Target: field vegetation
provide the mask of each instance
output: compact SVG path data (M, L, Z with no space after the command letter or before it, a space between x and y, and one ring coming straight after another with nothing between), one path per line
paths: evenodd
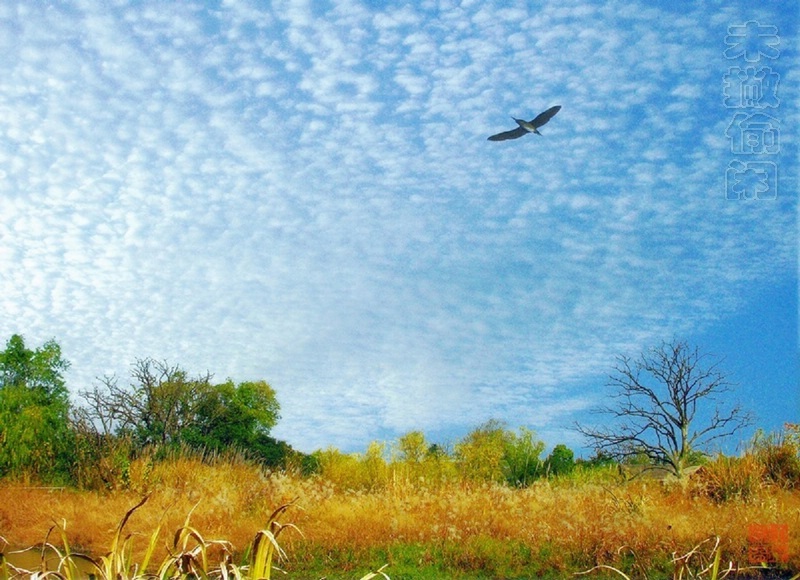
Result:
M61 373L67 366L55 341L31 351L16 334L0 354L0 577L129 578L139 577L286 578L562 578L584 573L589 578L670 578L775 577L792 578L800 569L800 426L788 423L781 433L757 433L741 454L709 456L685 443L666 448L635 447L646 440L612 440L590 459L577 459L565 444L549 447L528 428L511 429L494 419L478 426L450 447L429 442L422 431L411 431L392 442L373 442L361 453L344 453L332 447L304 455L268 435L280 415L275 393L265 381L215 384L210 375L192 377L179 367L148 359L133 364L130 387L121 387L113 376L83 394L85 407L71 405ZM684 419L654 424L660 434L689 431ZM684 365L676 376L691 376ZM660 409L671 414L668 398Z
M633 577L673 577L684 555L692 554L683 577L711 577L711 566L718 552L721 569L754 569L748 554L748 524L788 526L789 543L770 556L773 570L800 570L800 464L796 427L788 426L785 434L758 437L742 457L715 457L686 481L661 481L641 476L628 481L615 464L578 463L567 473L539 477L526 486L512 485L489 474L461 473L457 459L439 456L385 458L373 448L362 454L346 455L330 450L320 455L320 472L309 476L292 469L268 470L242 457L183 453L144 455L133 460L126 475L104 490L49 488L7 479L0 486L0 521L6 558L13 560L12 550L41 544L53 526L48 541L60 547L61 537L68 538L70 550L98 557L108 552L123 514L146 497L147 501L128 518L125 529L131 562L143 563L150 548L150 563L169 562L188 548L174 545L173 534L189 526L198 536L189 538L190 550L200 539L209 544L208 560L216 566L225 561L246 567L256 531L270 529L270 516L278 506L288 506L275 519L284 526L278 541L287 558L274 563L294 578L359 578L388 564L382 572L393 578L511 578L564 577L599 566L613 567ZM612 577L618 573L603 567L592 572L592 577ZM150 540L157 528L162 535L151 548Z

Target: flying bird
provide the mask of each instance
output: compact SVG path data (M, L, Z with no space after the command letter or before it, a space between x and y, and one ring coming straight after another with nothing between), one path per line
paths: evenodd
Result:
M533 120L529 122L521 119L513 118L519 126L515 129L497 134L489 137L488 140L493 141L500 141L519 138L529 133L541 134L537 129L547 123L561 108L560 104L559 106L554 106L536 116Z

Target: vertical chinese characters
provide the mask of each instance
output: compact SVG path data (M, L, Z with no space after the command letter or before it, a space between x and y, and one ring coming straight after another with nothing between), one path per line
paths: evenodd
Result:
M727 199L736 200L776 199L778 191L778 167L774 157L780 153L780 120L773 114L781 102L778 93L780 76L768 63L778 58L780 41L777 27L748 20L745 24L729 26L725 41L728 48L723 52L726 58L740 62L729 67L723 78L723 103L725 107L736 110L726 130L726 136L730 139L731 152L737 157L729 163L726 172L725 186Z

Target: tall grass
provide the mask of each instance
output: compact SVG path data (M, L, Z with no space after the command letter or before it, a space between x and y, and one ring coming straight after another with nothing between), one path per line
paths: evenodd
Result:
M603 565L592 575L615 568L630 577L665 577L683 569L682 578L710 578L747 565L747 523L789 525L789 562L775 565L800 571L800 488L776 477L765 465L772 452L752 450L740 458L715 457L686 484L667 485L647 480L624 482L613 466L598 469L578 466L570 475L541 479L524 488L460 478L443 462L376 461L362 471L364 455L340 462L337 470L306 478L294 472L267 472L240 458L177 455L160 462L145 456L130 462L127 487L104 492L41 489L0 483L0 533L9 543L1 552L39 544L49 528L56 534L46 540L63 555L85 553L110 572L139 573L145 565L158 571L169 560L172 572L210 569L225 570L229 577L254 569L261 575L277 563L289 578L354 578L389 563L386 571L394 578L436 577L465 578L562 577ZM115 560L103 561L101 556L116 552ZM148 500L133 510L145 494ZM282 520L291 513L291 526ZM119 514L126 514L120 527Z
M783 488L796 489L800 488L800 425L787 424L783 433L766 434L761 431L757 432L750 447L749 451L763 467L764 475L769 482Z
M280 524L277 518L291 507L292 503L279 506L269 517L265 528L258 531L248 551L247 564L235 564L230 542L223 540L206 540L197 528L190 525L191 511L186 517L184 524L175 531L167 555L151 569L150 565L161 529L159 524L150 536L146 550L141 560L134 559L132 549L133 535L122 536L126 525L133 513L144 505L148 498L146 497L126 512L117 526L107 552L99 557L71 551L65 523L51 528L43 544L37 550L41 555L35 569L26 569L9 561L12 556L21 552L33 552L34 548L9 553L8 556L0 549L0 580L28 577L32 579L51 577L66 580L93 578L104 580L123 580L187 578L207 578L269 580L275 568L274 561L286 559L286 553L277 541L282 531L289 529L298 530L294 524ZM382 568L363 576L360 580L370 580L379 576L388 579ZM58 528L61 541L60 547L48 540L54 528ZM217 560L212 562L212 553L216 547ZM0 537L4 545L8 544Z
M108 508L66 493L37 493L38 540L22 542L16 534L18 522L5 511L9 499L17 496L17 490L0 488L0 499L5 513L4 534L14 545L30 545L40 539L51 521L44 514L70 513L70 548L59 548L64 553L88 552L108 573L121 573L122 578L156 562L156 569L184 573L226 565L231 575L234 564L263 572L275 562L288 573L288 577L358 577L358 570L375 569L387 562L393 578L413 577L408 570L425 566L449 577L518 577L537 573L563 576L598 565L612 566L632 575L640 568L665 574L675 568L674 554L685 554L713 534L720 538L719 553L723 562L746 563L747 543L743 523L781 521L781 514L800 514L800 498L796 492L764 489L756 502L731 501L722 505L703 497L693 497L681 487L669 489L653 484L587 485L580 487L544 481L526 489L514 489L498 484L454 485L436 491L420 490L409 485L379 492L328 492L325 487L309 490L307 481L286 477L264 487L264 494L275 494L276 489L303 493L315 502L291 504L297 508L292 521L303 533L286 526L263 525L263 514L243 514L224 521L213 515L218 508L210 496L194 506L160 490L153 491L148 502L127 515L124 534L120 525L109 538L106 514ZM797 517L787 521L791 527L790 567L800 567ZM154 530L178 530L165 540L154 541ZM75 504L92 510L79 516ZM97 537L87 537L87 529L94 529ZM246 504L232 504L234 513Z

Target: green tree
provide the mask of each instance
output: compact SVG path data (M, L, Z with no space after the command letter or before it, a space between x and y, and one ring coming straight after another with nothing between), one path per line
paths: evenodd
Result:
M105 435L120 437L130 437L137 451L146 446L173 447L184 445L197 449L217 451L236 449L268 465L279 465L295 453L290 446L269 436L270 431L279 420L279 406L275 392L269 384L263 381L244 382L237 384L230 380L218 385L212 384L210 373L191 378L182 367L151 359L137 360L132 369L133 382L129 388L120 387L116 377L106 377L90 391L79 392L86 404L81 416L83 425L92 424Z
M591 456L587 459L579 458L575 460L575 464L587 469L603 469L617 464L616 460L610 455L600 450L595 450Z
M63 359L60 346L53 340L46 341L41 347L33 350L26 348L22 335L14 334L7 342L5 351L0 352L0 387L23 386L33 392L43 402L68 401L68 392L65 385L63 374L69 367L70 363Z
M422 462L428 456L430 447L422 431L411 431L400 437L397 443L397 449L400 461L415 464Z
M15 334L8 340L5 350L0 353L0 476L33 477L46 482L66 482L69 478L70 466L71 432L69 426L70 403L63 375L70 363L62 357L60 346L52 339L33 351L27 347L22 336Z
M545 459L544 466L544 471L549 475L563 475L571 473L575 466L574 455L573 451L563 444L559 444L554 447L549 456Z
M455 445L455 454L456 460L463 477L474 480L499 481L504 480L504 461L509 441L509 434L501 421L492 419L474 429Z
M182 435L184 441L195 447L218 450L234 447L250 454L270 465L277 465L291 453L291 447L268 436L270 431L276 425L279 418L279 406L275 392L266 381L244 382L237 385L230 379L224 383L205 389L200 395L194 410L195 414L192 424L187 426Z
M166 446L180 445L183 431L194 423L199 402L211 387L209 374L191 378L185 370L178 366L148 358L137 360L132 367L131 374L133 381L129 388L121 387L116 376L103 377L100 385L95 385L92 390L78 392L85 402L84 416L94 424L101 426L105 433L131 437L135 447L139 449L149 445Z
M529 485L532 481L543 474L542 461L540 457L546 445L536 438L533 431L524 427L520 427L518 433L511 432L506 436L503 459L503 472L505 480L510 485L522 487Z
M543 442L537 439L533 431L521 426L517 432L507 430L503 422L492 419L472 431L455 446L455 458L463 477L468 479L501 482L516 486L526 486L543 473L541 455L545 446Z

